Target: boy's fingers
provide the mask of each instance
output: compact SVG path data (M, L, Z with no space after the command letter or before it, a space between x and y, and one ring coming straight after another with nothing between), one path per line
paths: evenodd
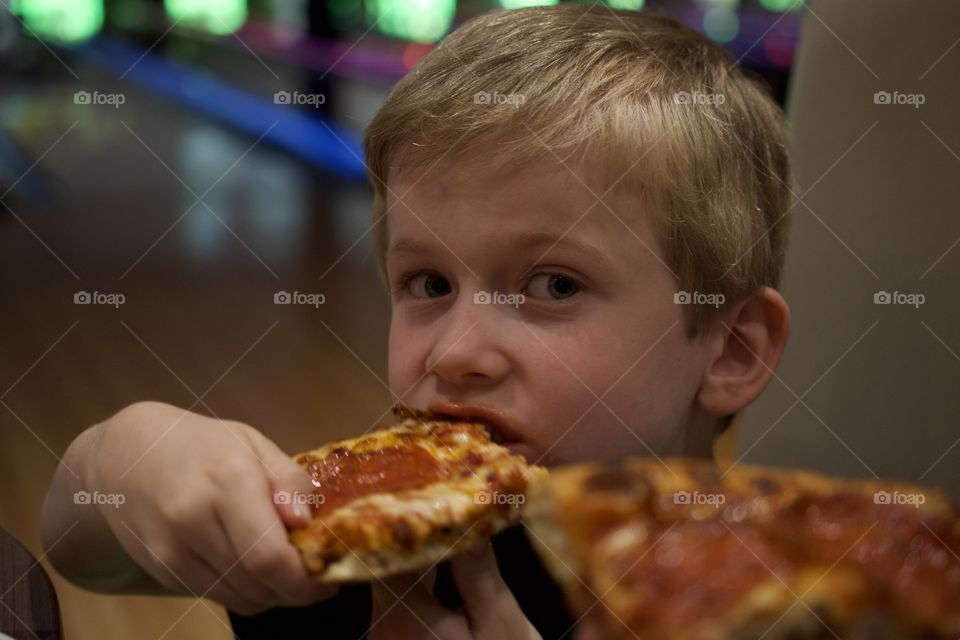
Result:
M171 592L208 598L231 610L248 615L258 612L266 608L261 604L256 602L221 578L219 573L206 559L190 549L182 548L175 556L183 559L175 568L169 564L162 564L157 567L163 574L153 576Z
M238 588L224 579L220 579L219 573L201 557L193 552L193 584L199 584L204 585L203 590L196 594L213 600L232 611L245 615L251 615L265 609L265 605L250 598L248 594L242 588Z
M453 577L468 612L473 608L479 611L491 611L490 607L494 607L498 611L511 607L519 609L513 596L501 576L492 547L488 541L454 557L450 563Z
M370 630L370 638L426 638L430 637L451 638L469 638L469 631L462 617L442 606L426 588L426 580L415 574L410 574L372 583L373 609Z
M255 430L252 434L253 447L265 469L275 513L279 514L282 526L268 534L268 538L278 547L279 565L275 565L277 584L284 588L297 603L308 604L335 596L339 587L319 583L308 575L298 552L289 540L286 530L305 525L312 519L312 510L307 501L297 497L314 496L314 486L305 470L271 441Z
M335 594L337 588L317 583L310 579L296 549L289 541L287 531L273 505L271 489L265 478L260 475L246 477L224 493L218 508L218 514L239 565L281 596L284 602L291 605L307 605Z
M289 456L267 438L256 432L251 438L255 454L259 457L268 477L276 510L287 528L294 528L306 525L312 517L311 507L304 497L313 495L314 488L307 473Z
M520 608L500 573L492 547L488 541L470 550L454 557L450 562L453 578L462 598L467 617L476 636L486 638L537 638L537 633Z
M592 621L584 620L577 625L575 634L574 635L574 640L603 640L603 636L597 626Z
M201 562L220 578L219 585L227 585L234 591L241 594L246 598L264 606L281 604L285 599L256 576L250 574L241 563L237 562L237 557L224 526L213 515L204 522L198 522L191 530L188 542L195 562Z

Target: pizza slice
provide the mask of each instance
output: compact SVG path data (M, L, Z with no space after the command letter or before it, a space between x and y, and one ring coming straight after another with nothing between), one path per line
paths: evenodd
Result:
M334 583L364 581L427 568L458 551L466 549L518 522L528 482L547 473L542 467L528 465L524 458L493 442L486 424L397 408L398 423L357 438L331 443L314 451L295 455L295 460L308 472L315 487L314 493L301 499L312 507L313 517L307 526L291 531L290 539L299 550L309 573L321 581Z
M535 549L567 594L572 609L605 638L643 638L647 640L811 639L956 638L960 635L960 526L954 506L939 490L887 482L832 479L815 473L739 466L722 475L710 461L630 459L614 466L588 464L556 469L529 490L525 518Z

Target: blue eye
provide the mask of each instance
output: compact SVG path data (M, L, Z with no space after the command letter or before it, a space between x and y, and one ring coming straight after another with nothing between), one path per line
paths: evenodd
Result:
M553 274L541 273L533 276L530 280L525 293L534 298L551 298L557 300L565 299L574 295L580 291L580 285L576 280L568 276L561 274Z
M405 289L412 295L419 298L434 298L443 296L449 294L452 289L448 280L442 276L435 274L416 274L405 281Z

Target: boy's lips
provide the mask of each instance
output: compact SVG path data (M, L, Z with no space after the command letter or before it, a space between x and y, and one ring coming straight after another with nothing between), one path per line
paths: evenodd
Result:
M462 419L475 419L486 424L490 428L492 439L497 443L512 449L523 442L519 434L519 427L513 419L500 409L487 405L462 404L443 401L430 403L428 408L432 413L444 415Z

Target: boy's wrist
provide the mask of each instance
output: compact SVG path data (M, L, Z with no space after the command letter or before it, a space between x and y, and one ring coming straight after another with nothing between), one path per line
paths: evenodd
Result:
M78 439L81 446L76 456L82 463L77 471L82 489L90 493L101 488L101 475L98 470L100 457L99 455L100 447L108 420L88 428Z
M118 500L117 478L110 476L118 470L111 469L103 454L107 439L132 426L128 420L117 420L116 415L82 432L74 442L71 458L75 463L72 468L78 477L77 491L89 495L90 499L84 504L76 499L76 494L65 497L74 502L76 509L86 509L76 515L83 522L74 533L83 541L82 546L95 551L96 563L67 561L59 563L58 569L71 581L85 588L102 593L126 592L152 594L160 593L154 581L134 559L121 542L115 526ZM124 504L127 496L123 495Z

